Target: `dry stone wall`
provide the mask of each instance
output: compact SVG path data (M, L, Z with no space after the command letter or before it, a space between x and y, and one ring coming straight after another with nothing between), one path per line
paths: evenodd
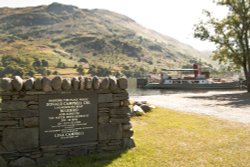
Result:
M25 80L17 76L10 78L1 78L1 95L2 101L0 115L0 167L13 166L25 166L40 165L51 161L60 160L70 156L79 155L85 155L91 153L102 153L126 149L134 147L133 134L132 126L130 120L129 96L127 90L128 83L126 78L110 78L86 77L64 78L58 76L51 79L46 77L40 78L30 78Z

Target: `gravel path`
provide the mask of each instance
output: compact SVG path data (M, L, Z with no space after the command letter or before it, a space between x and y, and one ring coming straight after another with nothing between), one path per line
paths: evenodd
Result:
M131 100L138 101L146 101L151 104L166 108L173 109L177 111L190 112L208 115L213 116L224 119L243 123L250 124L250 95L243 91L210 91L205 93L182 93L170 94L160 95L138 96L131 96Z

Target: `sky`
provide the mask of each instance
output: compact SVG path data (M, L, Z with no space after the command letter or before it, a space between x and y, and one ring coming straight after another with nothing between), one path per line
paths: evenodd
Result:
M125 15L136 21L138 23L145 27L156 31L160 33L174 38L184 43L188 44L197 49L201 51L206 50L214 50L215 46L211 43L203 42L198 39L193 39L193 30L194 24L198 23L203 16L201 11L204 9L208 10L214 13L215 16L221 17L225 14L225 10L216 6L213 2L213 0L41 0L37 1L33 0L0 0L0 7L21 7L43 5L47 5L56 2L72 5L82 8L93 9L97 8L101 9L105 9Z

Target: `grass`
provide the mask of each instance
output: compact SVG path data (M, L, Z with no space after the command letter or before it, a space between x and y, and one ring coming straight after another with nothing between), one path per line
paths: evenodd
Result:
M86 167L84 166L99 167L105 166L110 167L160 167L164 166L199 167L227 166L245 167L250 166L250 126L242 124L218 120L210 117L183 113L179 113L165 109L155 109L155 110L142 117L131 118L135 132L134 137L136 144L136 148L120 153L100 155L95 155L73 158L58 165L50 165L50 167Z

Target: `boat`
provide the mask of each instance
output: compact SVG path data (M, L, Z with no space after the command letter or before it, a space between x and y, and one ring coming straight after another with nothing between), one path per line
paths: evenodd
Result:
M172 69L168 70L164 69L163 70L167 72L173 71L182 72L187 72L191 71L193 74L193 76L179 77L174 78L166 73L161 73L161 78L159 83L154 82L152 83L148 83L143 86L143 88L148 89L160 89L181 90L196 90L194 89L201 90L208 90L215 89L213 90L228 89L240 89L241 87L240 82L238 81L228 81L214 80L210 78L209 77L210 73L207 71L202 72L201 70L201 66L197 64L194 64L192 69Z

